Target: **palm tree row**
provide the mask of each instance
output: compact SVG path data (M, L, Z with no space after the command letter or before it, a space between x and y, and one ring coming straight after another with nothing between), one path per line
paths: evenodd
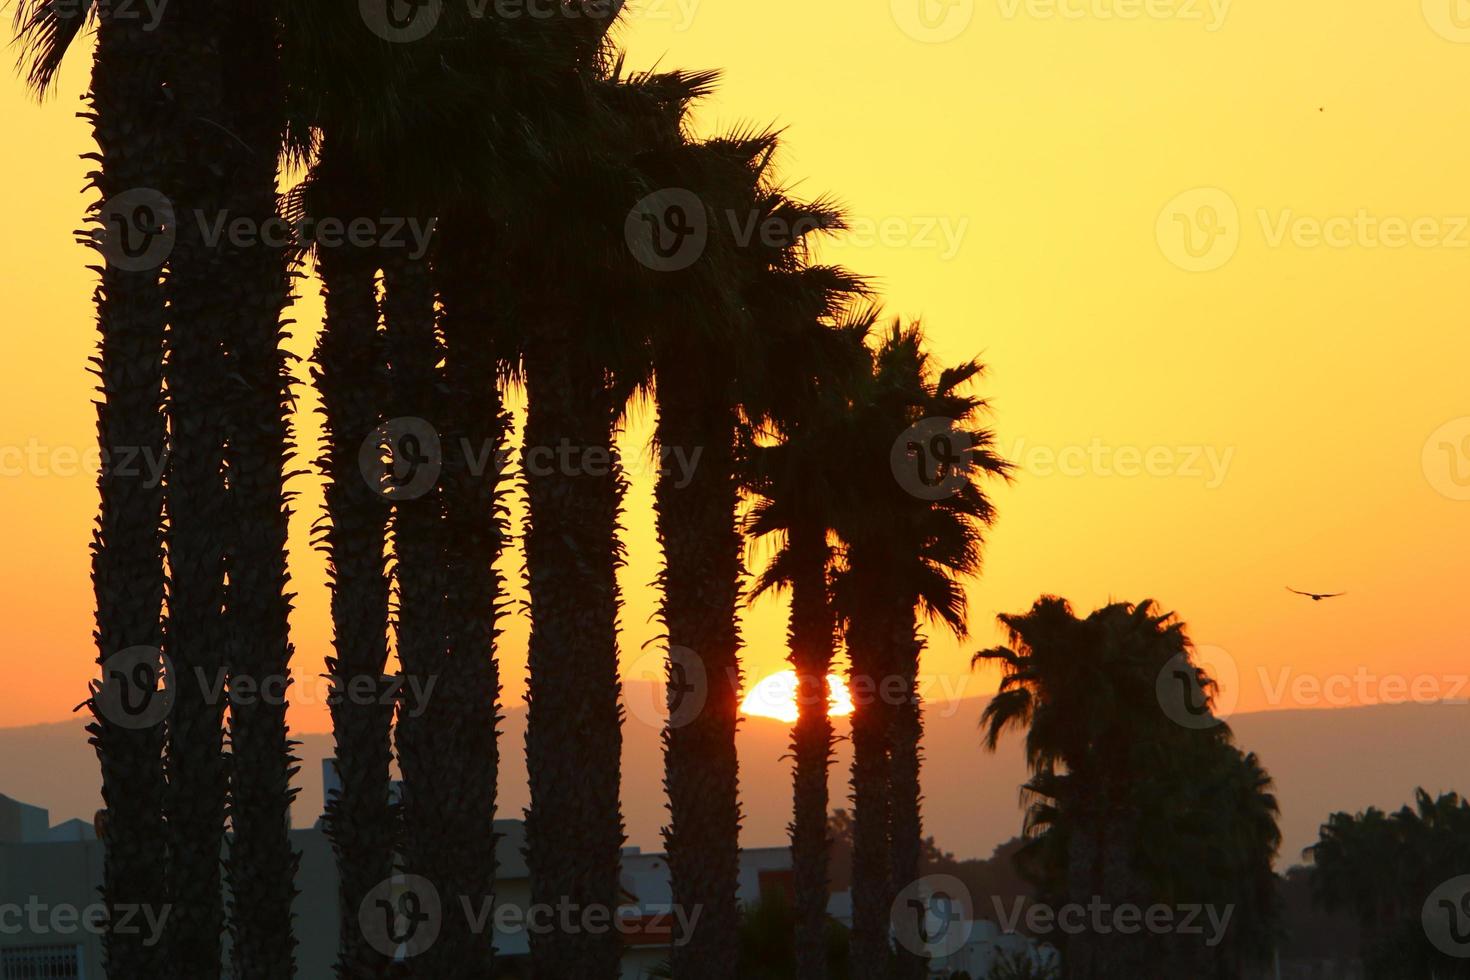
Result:
M289 516L283 480L291 447L280 317L289 292L281 250L212 236L202 221L177 220L187 214L274 216L281 121L274 20L263 4L243 0L234 4L197 4L155 26L109 4L23 4L16 23L32 54L30 81L44 90L89 17L98 24L90 113L100 152L93 182L101 192L99 323L101 333L99 431L106 460L166 459L162 482L120 470L101 474L103 506L94 559L101 672L92 730L104 773L107 900L131 894L135 904L173 910L161 949L140 948L136 939L112 936L106 958L115 975L219 976L224 925L221 865L227 822L232 831L227 871L235 911L228 920L235 977L263 977L289 974L293 956L289 922L296 860L287 837L292 766L283 699L243 699L229 711L229 755L224 752L226 689L267 689L286 684L290 652L285 544ZM152 718L119 719L116 702L160 696L160 683L168 685L168 711ZM150 650L144 676L113 670L119 652Z
M186 683L195 670L258 682L289 675L285 476L291 436L281 316L298 256L311 254L327 304L311 375L322 397L326 508L316 536L329 561L334 631L332 712L340 788L326 803L339 874L339 977L390 976L393 953L363 934L358 911L396 870L428 882L449 912L494 900L499 676L495 651L505 587L494 567L506 544L505 388L523 385L528 403L520 480L529 506L524 535L530 613L527 853L534 904L615 910L621 850L617 578L624 479L615 448L629 400L648 392L657 400L657 451L697 463L685 481L666 469L655 491L671 690L697 677L699 709L666 725L667 842L675 903L701 911L691 935L676 937L675 976L734 979L739 964L737 728L745 533L781 539L755 589L792 588L791 659L805 694L793 738L798 973L825 975L827 783L832 741L825 680L844 637L856 687L900 697L862 700L855 721L855 975L920 977L921 954L889 947L889 906L920 870L920 616L964 633L964 578L979 571L982 530L994 516L980 480L1005 473L969 388L981 367L938 368L914 325L879 334L863 278L812 260L812 236L843 227L834 206L791 200L773 180L774 134L756 131L696 140L686 113L714 85L714 72L628 73L606 39L607 18L477 18L451 4L426 40L396 45L373 33L354 3L274 5L262 0L198 0L147 35L100 3L93 99L104 203L134 188L158 187L176 209L157 229L175 240L154 268L138 273L105 249L99 298L102 445L170 451L162 489L104 472L96 559L99 661L139 644L168 652L175 699L166 721L135 731L115 724L99 706L92 730L105 778L108 901L170 902L176 910L163 954L110 932L106 952L114 976L218 976L225 929L237 977L292 976L293 855L286 833L293 766L282 698L229 705ZM204 233L214 217L251 219L438 222L422 255L389 238L245 246ZM537 976L613 978L622 952L617 935L561 927L530 936ZM490 977L492 949L458 914L445 914L439 940L407 961L414 977ZM36 0L19 21L43 89L88 15ZM676 214L647 205L676 187L692 194L698 255L675 268L651 260ZM928 468L943 493L916 492L895 474L895 446L903 467ZM427 702L393 704L392 657ZM306 164L307 178L278 203L279 160ZM961 450L934 462L927 419ZM548 448L575 463L559 470L538 462ZM636 242L637 217L652 217L652 243ZM401 798L390 791L395 758L403 777ZM227 908L218 867L226 849Z
M1371 807L1359 813L1334 812L1320 828L1318 843L1307 848L1314 899L1327 909L1352 912L1361 923L1363 961L1370 979L1410 976L1466 977L1470 972L1459 950L1463 945L1463 917L1470 864L1470 803L1454 792L1434 796L1418 788L1413 803L1390 813Z

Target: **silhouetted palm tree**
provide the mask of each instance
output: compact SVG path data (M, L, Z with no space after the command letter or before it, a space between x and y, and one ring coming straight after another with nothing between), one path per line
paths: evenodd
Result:
M1190 728L1175 722L1159 703L1158 678L1180 660L1196 673L1197 690L1208 699L1215 683L1195 664L1183 624L1150 603L1114 603L1079 620L1062 599L1044 597L1025 615L1000 617L1010 634L1010 644L976 654L975 662L999 662L1004 670L1001 689L982 717L986 745L993 748L1006 729L1025 728L1030 781L1024 857L1044 895L1056 901L1087 904L1095 896L1110 904L1209 903L1234 910L1230 933L1220 948L1210 949L1191 936L1166 936L1146 944L1088 931L1069 936L1064 963L1068 977L1097 978L1127 975L1158 965L1172 975L1237 976L1242 965L1265 961L1275 941L1276 879L1271 869L1280 841L1272 783L1256 757L1236 750L1226 724Z
M924 349L920 329L895 323L874 355L873 377L855 406L855 426L860 435L851 477L866 493L870 507L843 520L838 530L848 546L837 584L838 609L845 621L854 680L854 938L858 968L880 971L885 960L890 911L899 891L919 878L922 847L920 756L922 709L918 687L921 614L961 636L966 632L964 579L980 572L983 529L993 520L994 510L980 483L986 478L1007 475L1010 466L993 452L993 434L977 422L987 403L964 390L984 372L978 360L940 371ZM922 976L925 959L910 949L895 950L893 973L902 980ZM904 466L922 467L928 481L917 487L899 476Z
M166 540L170 579L166 648L181 679L170 718L167 754L170 894L175 907L165 933L172 967L207 980L220 976L224 912L221 869L229 783L223 744L225 701L219 686L229 668L228 644L233 641L225 619L226 562L233 538L225 483L226 398L225 323L237 298L228 287L232 250L222 237L210 241L208 224L226 211L225 165L235 147L226 125L221 50L222 7L190 4L162 24L171 42L166 55L178 118L164 166L164 188L180 217L165 284L169 307L165 375L171 452L166 475Z
M672 950L672 968L678 977L733 978L738 947L739 806L736 737L740 685L738 607L743 575L734 458L739 413L734 364L746 326L739 298L741 273L722 218L750 207L774 138L765 134L695 145L683 139L683 118L673 115L638 162L649 185L692 188L708 230L699 258L683 270L649 271L651 347L657 402L655 445L661 463L655 489L656 528L665 563L659 575L660 616L668 633L670 716L662 734L670 820L664 831L675 907L702 910L694 929Z
M392 874L396 843L396 806L391 798L390 735L394 706L391 680L385 676L388 653L389 584L385 555L389 509L360 466L360 453L380 425L386 388L386 357L378 334L377 260L376 252L345 242L319 245L314 254L325 300L325 318L314 356L313 379L322 401L323 450L317 464L325 478L325 514L317 525L317 539L328 560L334 654L326 660L333 691L331 702L336 772L341 788L326 800L325 827L337 857L339 928L338 978L384 976L390 957L367 942L359 923L358 912L369 893ZM363 208L350 159L341 158L329 136L306 193L318 198L311 207L323 214L358 214Z
M827 965L824 950L829 892L828 775L833 737L828 686L836 640L836 618L829 595L836 529L842 506L860 506L846 477L845 431L853 382L869 368L869 352L864 343L877 313L873 308L854 308L833 327L826 322L833 311L854 298L862 285L836 270L813 269L769 277L768 288L785 283L805 295L830 272L821 300L803 315L764 318L759 340L770 343L769 361L780 375L761 387L765 405L746 404L756 423L780 441L750 446L746 482L757 496L746 529L756 539L776 534L778 549L755 583L753 595L773 590L790 589L789 658L797 677L798 717L791 736L794 762L792 839L798 975L822 979Z
M289 297L288 250L258 237L227 250L225 274L212 285L222 299L227 377L219 390L224 404L230 538L226 554L228 653L231 684L260 694L237 699L230 707L229 734L232 767L229 806L231 837L227 870L230 907L232 975L240 980L273 980L293 974L295 944L291 913L299 858L288 837L296 761L286 719L293 648L288 631L292 600L286 554L290 512L285 480L294 448L289 418L292 376L287 369L282 314ZM285 120L285 93L278 60L279 26L270 0L237 0L219 12L219 63L212 68L224 78L224 127L232 137L218 146L226 209L233 219L247 218L259 229L278 216L277 178Z
M139 675L107 677L109 657L137 648L160 649L165 582L162 535L163 489L152 472L166 457L167 437L163 411L165 296L157 264L128 262L128 248L139 245L145 254L152 237L165 232L173 217L149 212L142 201L130 208L122 195L158 186L174 113L166 81L163 34L146 30L144 19L123 15L113 6L58 5L36 1L17 6L16 25L30 84L39 92L47 91L70 44L94 16L98 32L87 111L98 148L89 181L101 197L90 213L112 245L103 249L95 298L100 339L95 363L99 379L98 436L104 462L99 478L100 512L92 547L92 575L97 605L95 636L104 683L131 686ZM101 709L94 692L89 733L100 762L104 814L98 825L104 848L102 896L114 924L120 905L160 910L168 904L163 721L140 727ZM114 976L166 976L165 950L138 933L108 929L103 940L105 969ZM158 673L149 672L132 698L157 697Z
M618 800L622 717L617 649L618 566L623 562L618 527L624 481L614 437L629 394L647 374L648 342L637 293L626 282L635 272L623 231L628 213L647 190L633 159L668 131L667 121L709 86L709 76L673 74L622 79L612 71L605 80L585 79L589 95L583 133L555 162L556 201L533 200L511 215L512 276L537 288L516 299L511 316L526 327L520 363L528 401L522 469L529 504L525 540L531 621L526 749L532 794L525 827L533 904L615 909L623 829ZM530 936L533 967L539 976L615 977L621 952L617 934L559 929ZM566 219L561 240L577 242L575 251L545 239L546 207Z
M838 221L828 209L796 206L765 186L775 138L771 133L737 134L699 144L687 143L676 126L665 144L638 161L650 184L694 189L707 230L698 258L683 270L654 269L650 286L652 349L658 408L655 442L662 463L655 491L657 526L665 557L661 614L668 629L670 692L693 686L697 703L673 703L664 738L671 820L666 835L675 905L703 910L693 935L674 949L673 966L679 976L732 977L738 930L739 819L736 737L740 687L737 608L743 585L736 460L742 401L767 383L768 332L792 329L773 320L806 316L812 323L829 311L836 290L813 276L800 278L805 288L772 288L774 279L797 272L806 236ZM761 240L741 238L739 228L767 228ZM687 702L689 692L671 696Z
M1136 608L1116 603L1079 620L1064 599L1043 596L1027 614L998 617L1009 633L1009 645L977 653L974 663L999 662L1004 672L1000 690L982 717L986 746L993 750L1006 729L1026 729L1026 757L1034 776L1028 788L1043 802L1028 818L1027 832L1034 837L1053 825L1061 826L1066 851L1049 847L1067 902L1096 895L1123 902L1133 886L1125 859L1129 850L1126 787L1129 777L1128 756L1142 729L1157 731L1170 724L1153 701L1155 672L1144 677L1153 661L1137 656L1138 642L1126 642L1127 631L1142 632L1141 640L1174 654L1187 650L1182 628L1168 617L1153 616L1151 603ZM1088 932L1068 936L1065 960L1069 977L1111 976L1110 944ZM1124 634L1124 642L1109 642Z

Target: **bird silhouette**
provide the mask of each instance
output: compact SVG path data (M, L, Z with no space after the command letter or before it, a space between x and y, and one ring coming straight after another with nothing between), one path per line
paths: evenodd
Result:
M1315 603L1327 599L1341 596L1347 593L1316 594L1318 593L1304 592L1287 586L1287 590L1296 594L1311 598Z

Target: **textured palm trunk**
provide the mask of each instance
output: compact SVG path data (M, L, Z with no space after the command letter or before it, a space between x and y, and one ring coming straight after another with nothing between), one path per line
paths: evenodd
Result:
M890 909L901 891L921 878L922 829L920 772L921 768L922 711L918 683L921 649L913 608L895 612L890 640L898 694L890 712L889 781L891 796L890 828L891 832ZM927 958L922 951L900 944L894 950L894 977L898 980L924 980L927 975Z
M817 524L793 527L788 544L792 557L791 608L789 626L790 660L797 676L798 718L793 731L794 781L794 813L791 832L796 908L795 962L797 977L825 980L827 973L826 928L829 895L828 778L832 752L833 730L828 708L828 679L834 651L835 622L828 593L827 571L829 559L825 528Z
M227 594L231 686L260 693L235 700L230 709L230 738L233 765L230 808L233 835L227 862L234 980L285 980L294 974L294 940L291 915L299 857L290 842L291 776L296 770L286 719L292 648L289 636L290 599L286 555L289 522L284 470L293 447L288 416L290 378L286 366L281 319L289 294L285 251L258 241L233 250L231 270L214 286L232 312L226 338L230 375L220 394L226 399L231 532ZM235 166L227 190L229 210L263 227L276 213L277 155L281 129L282 100L275 64L274 20L265 0L242 0L228 8L223 72L232 81L227 98L231 128L245 146L229 155Z
M97 427L104 464L98 478L100 509L92 547L92 575L96 601L96 640L99 664L129 648L161 646L165 573L161 530L163 492L150 467L161 464L167 446L162 387L166 303L158 269L133 271L104 260L95 297L99 333ZM167 903L164 822L163 723L137 729L96 709L87 730L100 762L104 818L99 822L104 852L102 895L111 925L124 921L123 907L162 912ZM88 176L105 203L123 192L155 183L170 102L160 69L159 36L142 30L142 20L119 16L114 6L100 9L89 112L98 149L97 168ZM165 951L140 931L107 929L103 937L104 970L113 977L167 977Z
M1096 892L1107 906L1114 909L1126 905L1145 907L1151 904L1134 869L1133 855L1138 823L1136 811L1126 799L1127 788L1118 787L1108 795L1111 802L1104 817L1105 835L1101 858L1101 885ZM1098 975L1106 980L1147 975L1157 953L1139 934L1127 935L1112 929L1098 936L1099 964ZM1199 971L1190 969L1188 975L1204 975Z
M619 974L621 943L615 930L588 928L587 915L606 923L618 906L620 851L625 839L619 804L621 712L617 640L618 593L616 571L622 560L617 528L624 482L612 443L616 409L604 368L573 337L566 314L550 310L525 353L528 406L523 462L529 507L525 539L531 611L527 751L531 794L526 826L532 904L559 911L552 924L529 935L533 976L541 980L614 980Z
M458 859L453 831L456 810L461 804L455 770L453 716L446 613L449 582L444 564L446 546L442 476L445 403L439 366L441 347L437 336L434 286L428 261L410 258L400 249L383 249L383 306L391 385L390 414L409 426L393 451L401 476L410 481L394 494L392 537L398 604L396 622L397 649L405 684L395 736L402 777L403 845L404 870L432 882L444 910L438 940L408 961L411 975L426 979L455 974L464 965L453 957L465 949L465 918L460 912L460 895L447 891Z
M741 592L741 539L737 524L738 491L734 475L735 409L721 400L721 387L711 382L715 368L699 358L697 351L672 344L657 359L658 415L656 441L663 458L655 496L658 535L664 551L662 615L670 649L670 721L663 734L671 822L665 833L674 905L696 922L690 934L678 937L670 953L674 977L704 980L734 980L738 956L739 808L736 739L740 692L739 639L736 608ZM679 699L693 696L703 701L697 705L679 704Z
M1106 835L1102 811L1093 793L1083 790L1069 802L1071 829L1068 841L1066 879L1066 902L1086 908L1094 895L1099 894ZM1067 934L1062 967L1068 980L1100 980L1105 976L1095 933L1085 929ZM1086 776L1074 773L1073 787L1086 787Z
M326 478L324 526L320 538L329 562L335 655L326 663L334 687L331 708L339 791L326 801L326 829L336 854L338 875L339 951L338 980L386 977L391 958L368 942L359 923L359 912L370 891L392 875L398 813L391 799L390 734L394 704L386 671L389 592L385 553L389 508L360 471L359 452L379 424L385 381L384 355L377 328L376 259L373 251L343 245L321 248L316 256L325 299L325 320L315 357L314 379L322 400L324 450L317 465ZM324 166L332 165L330 141L324 152Z
M434 691L442 699L457 799L443 829L450 847L442 890L463 899L476 912L493 907L497 866L494 822L498 770L499 672L495 654L499 615L504 601L504 583L495 566L508 533L500 477L510 420L499 395L497 353L492 342L495 313L483 225L448 226L436 268L442 310L440 323L445 343L445 385L449 396L444 449L445 567L452 587L447 598L448 674ZM470 931L467 924L444 937L460 975L488 979L494 969L491 936Z
M179 681L169 722L167 814L171 911L165 936L172 975L182 980L212 980L221 976L224 915L222 863L229 777L223 745L228 631L224 623L226 550L230 540L224 466L226 369L224 343L239 275L222 239L209 240L208 229L225 210L225 135L217 124L224 116L218 6L193 3L180 9L166 28L172 39L168 58L179 116L165 187L179 218L166 283L169 306L168 355L165 370L171 443L166 479L167 545L171 589L168 602L167 649Z
M888 695L886 653L887 632L874 603L850 616L847 631L854 705L851 722L854 758L852 766L853 828L852 885L853 921L851 944L854 980L886 980L891 960L890 925L890 823L892 807L889 786L889 710L883 699Z

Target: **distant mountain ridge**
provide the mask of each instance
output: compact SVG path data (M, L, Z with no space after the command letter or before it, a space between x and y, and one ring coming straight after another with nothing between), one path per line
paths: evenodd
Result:
M1295 710L1240 714L1230 720L1240 746L1259 755L1274 778L1283 813L1282 867L1299 862L1301 849L1316 840L1317 828L1330 812L1377 806L1390 810L1408 802L1416 785L1432 791L1470 791L1470 761L1456 750L1470 732L1470 704L1400 704L1326 710ZM931 704L926 716L924 831L960 857L982 857L1020 830L1019 787L1025 776L1019 737L1008 738L994 756L982 751L976 730L986 697ZM0 793L50 809L53 824L70 817L90 818L100 804L96 760L79 720L0 730ZM790 816L789 725L753 717L742 723L740 741L744 843L751 847L785 844ZM661 851L660 829L668 818L661 782L662 750L657 730L630 713L624 728L623 807L630 844ZM502 729L501 817L519 818L528 801L522 746L525 732L525 706L507 707ZM321 761L333 751L330 734L298 734L301 771L294 820L299 827L312 824L322 809ZM833 808L846 806L850 747L841 718L831 784ZM625 684L625 698L653 696L638 681Z

